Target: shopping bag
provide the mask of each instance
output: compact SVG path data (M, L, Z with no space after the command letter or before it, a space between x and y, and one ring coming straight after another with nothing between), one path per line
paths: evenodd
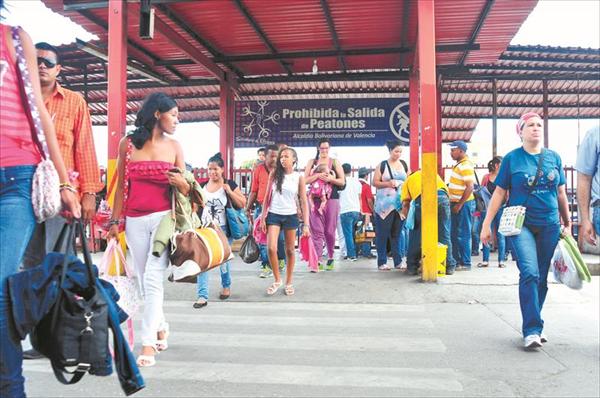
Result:
M581 289L582 285L582 280L579 276L577 269L567 248L564 240L560 238L551 261L551 270L556 281L565 285L573 289Z
M99 267L100 278L109 282L115 287L120 296L118 304L131 318L135 315L141 304L141 297L139 284L135 275L131 267L127 265L120 243L116 239L111 239L108 244L101 261ZM115 272L113 275L111 267L113 263L115 266Z
M318 258L314 244L310 236L300 236L299 249L301 256L302 260L307 261L309 270L314 272L318 272Z
M266 245L267 243L267 239L266 232L264 232L260 226L260 221L261 217L257 217L254 222L253 233L256 243L262 245Z
M253 235L248 235L245 240L241 246L239 251L239 255L243 262L248 263L248 264L253 263L257 261L260 255L259 247L258 246Z
M561 235L560 240L564 242L566 247L573 262L578 272L578 274L582 281L591 282L591 275L589 270L580 252L576 242L571 235Z

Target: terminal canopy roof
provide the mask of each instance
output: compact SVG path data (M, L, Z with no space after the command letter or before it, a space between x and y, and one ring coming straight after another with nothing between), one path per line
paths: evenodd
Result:
M267 97L281 99L408 95L408 70L413 64L417 28L416 1L380 0L363 1L349 0L150 0L155 13L154 39L144 40L139 37L140 1L128 1L128 121L132 120L145 95L156 90L166 91L176 99L184 122L218 120L219 80L225 76L234 78L238 82L237 97L244 99ZM542 80L547 79L550 117L598 117L600 60L597 50L507 46L538 0L437 0L435 4L437 64L441 79L443 140L469 139L480 117L491 117L492 81L497 79L498 117L516 117L525 109L541 110ZM78 42L63 48L63 84L86 94L95 124L106 124L107 1L42 0L49 8L68 17L100 38L94 43ZM316 62L318 74L311 73Z

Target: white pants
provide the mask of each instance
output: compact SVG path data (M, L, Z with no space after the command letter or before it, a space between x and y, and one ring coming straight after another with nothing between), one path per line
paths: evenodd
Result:
M340 256L345 257L343 256L347 256L347 250L344 236L343 231L341 224L341 219L338 215L336 230L337 236L337 243L340 250Z
M152 244L158 226L163 216L169 212L168 210L139 217L127 217L125 231L127 243L133 260L133 264L144 299L144 306L141 330L141 341L143 346L155 346L157 339L157 332L167 328L163 311L164 293L164 284L165 271L169 265L168 250L164 251L159 258L152 255Z

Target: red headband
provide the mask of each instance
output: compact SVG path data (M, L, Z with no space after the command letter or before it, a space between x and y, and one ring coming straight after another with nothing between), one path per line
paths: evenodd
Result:
M530 112L523 114L518 121L516 127L517 134L520 135L521 132L527 120L533 117L537 117L541 119L541 118L537 113L533 112Z

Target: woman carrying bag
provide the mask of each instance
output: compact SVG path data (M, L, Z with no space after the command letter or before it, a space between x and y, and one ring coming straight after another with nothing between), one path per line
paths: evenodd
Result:
M220 152L208 159L208 174L209 180L202 185L205 195L205 205L200 211L202 212L200 216L203 224L213 223L217 225L227 234L228 228L228 222L226 214L226 207L231 205L238 209L243 209L246 204L246 199L242 192L234 181L224 179L223 174L224 162ZM209 290L208 286L209 276L209 272L203 272L197 276L197 300L192 307L199 309L204 307L208 304ZM219 266L221 278L222 290L219 297L222 301L230 297L231 276L230 273L230 262L228 261ZM232 237L228 233L228 238L230 245L232 242Z
M495 182L496 186L481 231L481 240L484 245L490 244L492 222L503 204L508 190L509 201L500 222L502 230L504 218L509 212L511 206L524 206L526 211L524 221L519 234L518 224L513 235L507 237L517 255L517 265L519 269L519 298L523 323L522 328L524 348L529 349L540 347L548 340L543 333L544 323L541 314L547 291L547 277L551 260L561 232L560 218L563 223L563 234L570 234L571 225L565 188L565 176L560 156L554 151L542 148L543 126L541 117L535 113L531 112L522 115L517 124L517 131L522 141L523 145L507 154L503 159Z
M9 297L5 289L6 278L16 273L36 223L32 202L32 183L37 166L41 160L39 147L35 140L44 140L60 181L60 199L63 209L76 218L81 217L81 208L76 191L69 183L69 179L59 148L54 127L42 99L36 57L36 52L30 37L25 31L0 23L0 63L2 67L0 78L0 102L2 109L0 116L0 344L0 358L2 365L0 375L0 397L24 396L24 379L22 375L22 362L23 358L21 344L10 332L8 325ZM36 123L33 118L34 107L38 116ZM12 303L12 305L27 305L27 303ZM28 86L29 96L25 93ZM4 5L0 0L0 9Z
M154 239L163 216L171 211L172 203L172 189L176 189L184 195L188 195L191 189L181 172L185 167L182 148L178 141L171 138L178 124L178 110L176 102L164 93L158 92L147 96L136 118L134 131L120 141L117 168L118 177L112 217L107 239L118 239L119 225L123 223L120 217L125 216L125 233L133 264L143 294L144 306L141 328L142 349L137 361L138 366L142 367L155 365L155 354L168 348L167 340L169 329L163 312L164 294L164 274L169 264L168 250L163 251L159 258L151 254Z

